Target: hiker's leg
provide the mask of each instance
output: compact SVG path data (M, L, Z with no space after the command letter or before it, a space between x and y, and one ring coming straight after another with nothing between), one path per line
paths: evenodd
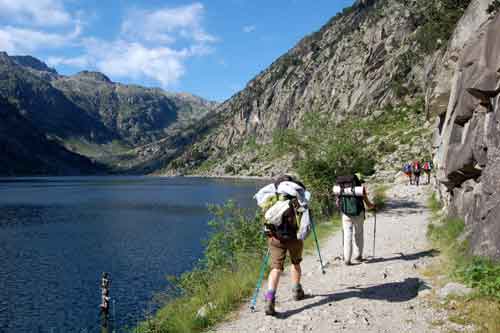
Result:
M352 217L354 228L354 248L356 256L357 259L361 259L363 254L364 242L364 214L361 214L363 215L353 218Z
M271 270L269 274L268 283L268 291L266 294L266 298L273 298L277 288L280 278L281 273L284 268L284 263L286 256L286 249L282 243L278 240L274 238L269 238L268 244L271 254Z
M270 272L268 280L268 291L274 291L274 293L277 289L280 278L281 272L281 270L277 269L272 269Z
M344 260L345 264L350 263L352 255L352 244L353 228L353 224L350 218L351 217L345 216L347 215L342 215L342 219L344 235Z
M300 264L302 260L303 244L303 240L292 240L287 242L290 255L291 263L292 263L291 267L292 289L292 296L295 301L303 300L304 296L304 291L300 283L301 281L301 276L302 272Z
M290 255L291 263L292 263L291 268L291 275L292 281L294 285L299 285L301 280L301 272L302 272L300 264L302 260L303 245L303 241L299 240L293 240L289 242L288 247Z
M291 274L292 282L295 286L296 285L300 284L301 278L301 273L302 273L300 264L292 264L291 267Z

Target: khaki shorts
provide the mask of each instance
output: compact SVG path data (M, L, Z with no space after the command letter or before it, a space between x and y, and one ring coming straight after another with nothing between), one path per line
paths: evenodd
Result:
M281 241L275 238L269 238L268 242L271 255L271 269L277 269L283 271L287 250L289 253L292 264L298 265L302 261L303 241L301 240L293 240Z

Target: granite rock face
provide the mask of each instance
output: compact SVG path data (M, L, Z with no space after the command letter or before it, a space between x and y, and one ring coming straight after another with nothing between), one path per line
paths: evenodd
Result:
M472 252L477 255L483 255L500 260L500 83L500 14L492 19L486 20L467 42L460 55L452 85L447 111L438 124L436 161L438 167L437 178L447 191L444 195L450 214L464 218Z
M458 23L447 47L443 52L439 52L429 66L429 70L434 70L434 74L430 81L427 88L426 95L428 102L429 112L434 115L445 116L452 88L451 83L457 69L461 52L466 44L473 36L479 28L488 18L487 9L489 5L494 0L473 0Z

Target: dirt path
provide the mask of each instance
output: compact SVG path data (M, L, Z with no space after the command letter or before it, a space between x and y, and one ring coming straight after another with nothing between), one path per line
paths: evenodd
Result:
M424 290L428 284L418 270L433 260L433 252L425 237L430 213L425 207L428 188L401 185L388 190L388 207L384 212L377 215L376 257L372 259L373 215L368 216L365 226L365 257L368 256L368 262L353 266L345 266L338 260L341 253L342 244L340 232L321 245L322 254L327 264L326 276L321 274L316 253L306 256L303 263L303 286L309 298L299 302L294 302L291 297L290 277L287 269L282 278L277 295L277 310L280 314L275 318L264 315L261 294L257 306L257 312L251 313L248 309L248 304L243 307L234 320L223 324L217 328L215 332L331 332L335 331L354 332L439 332L440 328L431 324L436 317L435 310L428 306Z

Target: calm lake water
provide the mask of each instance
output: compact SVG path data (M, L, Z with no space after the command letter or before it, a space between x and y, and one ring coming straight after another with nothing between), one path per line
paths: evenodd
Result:
M144 313L154 308L153 295L167 288L166 276L179 274L192 268L203 249L201 242L208 234L207 222L210 218L207 208L208 203L222 203L231 198L243 207L256 208L252 196L263 183L258 181L179 178L125 177L67 177L63 178L20 178L0 179L0 332L62 332L99 332L98 307L100 300L99 282L102 272L110 272L112 281L110 293L112 298L111 314L116 313L116 327L133 326L144 317Z

